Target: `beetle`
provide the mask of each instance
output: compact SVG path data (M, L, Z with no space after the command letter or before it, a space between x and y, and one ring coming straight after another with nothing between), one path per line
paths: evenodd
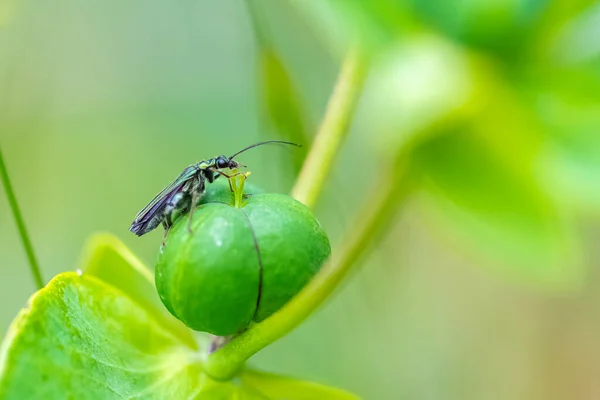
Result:
M240 173L227 174L224 170L233 170L245 166L233 159L237 156L250 149L266 144L275 143L291 145L301 147L298 143L276 140L255 143L235 153L229 157L222 155L187 166L179 176L152 199L149 204L137 214L129 229L134 234L141 236L153 230L162 223L165 230L164 239L167 236L169 229L177 218L187 212L195 209L206 188L206 182L211 183L221 176L230 178ZM188 231L192 234L191 225L193 213L189 212Z

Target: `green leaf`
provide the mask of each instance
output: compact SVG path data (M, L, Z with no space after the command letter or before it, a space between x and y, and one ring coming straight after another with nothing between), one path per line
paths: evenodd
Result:
M275 50L269 46L262 46L260 50L260 66L262 103L265 116L278 136L295 143L306 144L312 139L306 122L306 113L299 93L293 82L291 77L282 60ZM295 165L297 170L301 167L306 152L297 150L293 152Z
M594 0L553 0L549 1L541 17L534 27L537 38L536 46L539 47L536 51L545 50L546 47L552 47L557 38L563 35L564 28L568 29L570 25L577 24L581 19L594 12L594 5L598 3ZM578 39L578 43L573 47L576 49L587 46L594 46L594 41L592 37L594 36L593 29L590 29L588 33L590 34L589 40L582 40L581 35Z
M155 315L114 287L93 276L68 272L58 275L44 288L31 297L28 308L22 310L11 326L0 348L0 398L7 400L38 399L120 399L124 398L234 400L296 399L297 393L332 394L343 393L337 390L268 375L268 379L253 379L262 374L245 371L243 381L222 382L213 380L203 372L203 354L191 349L156 320ZM345 397L315 397L311 398L353 399L349 394Z
M489 69L478 60L451 43L438 37L426 36L414 36L393 50L380 57L369 80L369 84L363 96L365 113L363 130L378 133L371 136L374 141L379 141L382 149L393 154L415 136L436 127L442 121L450 119L464 119L474 112L474 108L478 107L482 97L487 95Z
M119 239L110 234L97 234L89 239L84 249L80 268L87 275L95 276L125 293L152 314L163 327L179 337L182 342L192 348L197 348L197 344L191 332L178 320L171 316L162 304L155 288L153 274Z
M243 383L249 387L253 387L258 391L262 393L272 400L313 400L317 399L338 400L358 400L359 398L354 395L335 388L328 387L314 383L302 381L267 373L250 370L243 371L241 379Z
M260 101L263 117L267 122L271 130L279 137L295 143L306 144L310 142L311 137L304 105L299 92L279 53L276 48L274 39L268 25L268 21L264 16L262 7L257 0L244 0L251 20L257 45L258 66L260 87ZM299 170L305 155L305 151L293 151L293 157L295 173Z
M567 205L597 216L600 212L600 186L597 181L600 174L600 106L597 99L600 88L600 67L597 72L590 68L574 67L546 71L542 75L538 70L526 92L531 94L528 102L540 118L546 133L546 137L539 163L541 175L550 191Z
M541 285L561 288L580 283L582 278L581 262L568 221L551 199L540 187L527 157L528 152L523 150L526 146L508 141L505 146L512 146L512 153L504 154L495 148L498 144L488 140L466 127L461 127L445 135L439 136L422 146L415 154L415 159L424 172L427 179L428 196L425 203L436 218L438 225L444 227L454 240L467 245L472 252L486 256L488 265L494 266L513 276L524 278ZM485 137L494 136L494 131L488 130Z
M567 205L575 206L587 214L600 215L600 185L598 184L600 175L600 136L598 132L600 125L600 118L595 117L599 120L586 127L586 123L580 119L567 129L558 131L549 138L545 151L540 163L549 188L557 197L563 199ZM579 109L576 113L580 112L585 113L584 109ZM598 116L598 110L595 110L596 116Z
M534 23L539 20L549 1L545 0L498 0L490 1L464 0L456 2L450 2L442 0L421 1L417 0L407 0L418 18L440 31L450 38L458 40L468 45L498 52L508 57L514 63L516 54L527 44Z
M45 288L37 292L30 300L29 308L23 309L12 325L2 347L0 359L0 399L62 399L67 394L72 398L83 399L87 398L102 399L131 397L150 398L184 398L195 390L201 391L207 378L203 375L198 355L186 346L143 308L115 288L94 277L72 273L63 273L54 278Z
M405 2L397 0L373 0L369 1L357 0L310 0L293 2L293 4L320 33L325 33L326 38L334 49L345 52L350 44L359 41L364 49L377 51L396 42L402 34L414 26L415 22L408 11Z
M294 2L294 5L305 14L307 19L316 25L317 32L324 32L331 45L337 49L346 49L350 43L359 41L366 49L375 50L385 49L414 32L437 30L447 37L474 47L482 48L503 54L514 62L515 52L526 48L535 23L539 21L550 2L546 0L499 0L489 1L467 0L450 2L442 0L421 1L417 0L316 0Z

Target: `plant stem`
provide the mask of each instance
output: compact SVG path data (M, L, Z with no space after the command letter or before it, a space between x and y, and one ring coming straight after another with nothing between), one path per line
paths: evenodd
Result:
M339 256L331 259L310 282L310 283L282 308L264 321L251 327L209 357L205 366L207 372L216 379L227 379L234 375L243 363L254 354L291 331L307 318L313 311L326 300L347 274L352 266L358 263L369 251L372 243L376 242L392 220L391 214L396 212L412 188L413 175L408 168L409 158L405 157L397 166L381 183L377 193L358 214L360 219L344 240L345 246L338 252Z
M0 178L3 184L8 200L11 209L28 259L31 272L36 286L39 290L44 287L44 281L41 274L40 269L33 250L33 247L26 229L25 224L16 199L3 158L1 150L0 151Z
M405 202L406 197L412 192L419 180L418 163L413 163L412 156L421 145L437 135L452 131L470 117L478 108L475 101L478 97L473 95L468 101L452 109L406 137L398 148L394 165L380 182L373 197L357 214L359 218L342 242L341 248L300 292L278 311L262 322L254 325L234 338L225 346L209 356L205 365L205 371L215 379L230 379L242 366L245 361L260 350L287 334L301 323L330 296L353 266L359 262L372 249L371 245L379 240L387 227L393 220L392 216ZM302 173L293 192L296 198L312 207L332 164L332 160L346 132L349 120L357 100L359 91L366 73L352 54L346 61L335 91L330 102L325 120L303 168Z
M364 243L374 239L377 229L388 220L385 210L392 204L397 204L396 188L405 186L399 183L392 185L386 180L383 191L370 203L365 212L359 214L363 219L346 241L347 245L340 258L331 260L304 289L279 311L261 323L253 326L232 340L222 348L209 356L205 367L207 372L216 379L226 379L232 376L249 357L290 331L298 325L324 301L335 288L360 255L365 254L367 247ZM339 79L328 105L326 115L294 189L294 197L310 206L314 204L332 165L334 157L347 133L350 120L362 89L366 73L364 61L357 52L351 52L344 62Z
M328 175L335 157L343 140L347 136L350 121L361 94L367 71L365 58L355 49L349 53L343 63L342 69L332 95L329 101L324 119L321 125L292 192L292 196L309 207L313 207Z

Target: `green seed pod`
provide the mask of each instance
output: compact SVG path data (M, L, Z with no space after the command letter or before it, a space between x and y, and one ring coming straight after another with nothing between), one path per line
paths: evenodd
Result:
M211 184L194 214L192 224L192 235L187 230L188 216L178 219L171 228L165 246L159 255L156 270L156 284L161 300L170 312L192 329L223 336L239 333L253 321L260 322L279 309L299 291L314 275L329 256L331 250L327 236L309 208L288 196L279 194L265 194L252 187L248 187L246 192L253 193L240 208L235 207L234 195L230 190L226 181Z

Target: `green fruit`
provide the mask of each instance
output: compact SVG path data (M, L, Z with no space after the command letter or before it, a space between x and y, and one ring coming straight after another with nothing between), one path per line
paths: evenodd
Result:
M191 235L187 228L188 220L187 215L178 219L170 231L165 246L160 252L156 269L156 284L161 300L170 312L192 329L223 336L239 333L253 321L260 322L279 309L297 293L315 274L330 254L330 246L327 236L309 208L288 196L279 194L264 194L252 187L248 191L255 194L246 199L242 208L235 208L233 195L226 181L212 184L194 214Z

